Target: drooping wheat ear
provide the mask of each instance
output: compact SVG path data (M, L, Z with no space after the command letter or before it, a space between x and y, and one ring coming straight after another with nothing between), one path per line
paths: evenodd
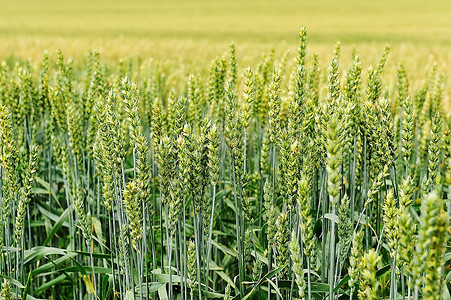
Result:
M291 240L289 245L290 249L291 259L293 264L292 269L295 275L295 281L298 287L299 293L299 298L302 299L305 297L305 286L304 273L302 255L299 245L299 242L294 231L293 231L291 235Z
M378 300L378 292L380 284L376 277L377 264L382 259L379 255L374 249L370 249L368 253L365 253L361 262L360 287L358 297L362 300Z
M435 191L423 197L421 208L421 213L416 250L413 258L414 264L415 284L419 287L424 283L423 294L424 299L440 299L440 291L442 284L442 269L444 265L443 259L446 248L446 244L448 240L448 231L449 227L447 214L444 209L444 202Z
M23 236L25 217L27 211L27 207L31 200L31 191L35 176L37 166L38 152L38 145L32 145L30 149L30 154L27 168L23 177L24 179L23 186L19 192L19 204L17 209L17 213L15 223L15 232L14 230L17 245L20 245L20 241Z

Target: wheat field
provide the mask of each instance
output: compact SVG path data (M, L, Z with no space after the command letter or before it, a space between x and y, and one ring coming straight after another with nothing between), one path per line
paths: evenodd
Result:
M355 1L298 2L285 0L279 3L247 1L224 3L191 0L159 2L45 2L22 1L2 3L0 31L0 299L406 299L451 299L450 207L451 203L451 109L448 79L451 48L447 35L451 26L450 4L435 0L426 7L419 1L373 4ZM309 27L299 27L300 19Z

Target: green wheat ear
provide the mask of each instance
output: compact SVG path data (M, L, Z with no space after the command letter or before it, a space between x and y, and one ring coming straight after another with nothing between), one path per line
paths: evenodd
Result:
M441 182L440 173L440 167L442 154L443 142L443 133L442 126L443 128L443 123L441 115L437 112L433 117L430 132L430 141L428 147L428 171L430 180L434 187L440 191L441 187L439 186Z
M27 211L27 207L31 200L31 195L32 185L35 179L35 174L37 170L38 150L38 146L32 145L30 150L30 154L28 163L27 168L24 175L24 179L23 186L20 191L19 198L19 204L17 209L17 213L15 221L15 230L14 232L16 241L16 245L20 246L20 242L23 236L24 227L25 223L25 216Z
M250 121L253 111L252 111L254 100L255 95L254 86L254 76L250 67L245 70L244 77L242 97L242 126L247 129L250 125Z
M299 242L294 231L293 231L291 236L291 240L289 244L290 252L291 259L293 264L292 269L295 275L295 281L298 287L299 291L299 298L302 299L305 297L305 288L304 271L303 266L302 253L299 246Z
M384 202L383 207L384 213L383 217L385 234L387 239L390 250L390 257L395 260L398 247L398 242L399 236L398 227L399 225L397 221L398 215L397 203L392 190L390 190L387 195Z
M373 249L370 249L368 253L365 253L360 264L361 266L360 283L360 287L358 295L360 300L374 300L378 299L378 291L380 287L380 283L376 277L377 266L382 257Z
M2 169L2 178L3 182L2 191L2 202L1 204L3 221L9 221L9 217L11 216L11 205L18 191L16 176L16 171L18 160L17 146L13 136L12 123L10 110L6 106L0 105L0 140L1 144L0 148L2 152L0 154L0 161ZM0 237L1 241L4 237Z
M274 207L273 200L273 192L271 183L267 179L264 186L264 204L266 212L268 227L267 233L267 237L268 247L269 249L273 247L277 230L276 225L276 208Z
M197 273L196 252L195 245L193 241L188 241L188 261L187 259L188 272L189 286L192 290L195 286L196 279L197 277Z
M340 58L340 43L335 46L330 63L322 63L317 54L307 54L307 28L300 28L296 56L271 49L252 65L242 66L234 43L208 66L135 57L115 63L102 63L98 50L90 50L85 62L67 59L59 49L53 59L46 52L40 61L9 60L0 63L0 255L1 299L40 297L59 298L149 298L190 299L212 297L228 299L311 299L325 297L329 299L440 299L445 297L449 248L449 208L451 177L451 149L448 89L439 64L433 62L425 77L417 69L407 76L410 65L396 64L384 75L390 47L386 46L379 60L365 72L363 59L353 48L346 70ZM66 271L81 269L81 274Z
M352 238L352 244L349 258L349 262L348 273L350 278L348 284L350 288L351 296L359 287L359 279L361 271L361 265L360 263L362 259L363 253L363 242L364 234L363 230L359 230L354 232Z
M413 272L416 286L424 285L423 292L424 299L439 299L442 279L443 258L446 250L445 246L448 240L448 231L449 227L447 214L444 209L444 203L435 191L426 195L422 200L420 222L418 232L418 240L415 253L413 257L414 267Z
M344 265L345 261L348 256L348 251L352 238L353 228L353 224L352 219L350 213L350 199L346 194L342 199L338 211L338 217L339 221L338 226L339 248L340 249L339 256L340 264Z
M286 265L288 261L289 242L288 219L288 215L286 212L282 212L277 219L277 226L278 230L275 236L276 244L277 258L276 256L277 267L282 267ZM282 279L286 276L287 268L284 268L280 273L280 278Z
M2 292L1 294L5 300L12 300L11 288L10 284L8 280L4 279L2 286Z
M142 206L139 197L138 189L136 181L130 181L126 186L123 193L123 199L130 224L130 233L135 250L137 250L139 241L142 237L142 230L143 232L142 223Z
M304 174L299 182L297 203L299 208L299 217L301 233L302 241L304 245L303 249L305 254L307 258L312 260L315 258L316 246L316 238L314 234L314 222L313 218L311 214L311 203L309 186L308 181L309 178Z
M268 123L269 127L268 131L269 137L269 141L273 144L277 143L279 138L280 132L280 119L279 121L281 107L280 88L281 84L280 71L279 69L275 69L273 75L269 88L269 94L268 98L269 100Z

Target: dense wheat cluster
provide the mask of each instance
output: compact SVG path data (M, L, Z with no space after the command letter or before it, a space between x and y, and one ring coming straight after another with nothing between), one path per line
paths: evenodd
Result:
M271 52L263 57L258 66L247 67L238 65L234 43L226 55L213 61L208 74L177 77L173 67L157 61L134 64L103 64L98 51L91 51L85 66L75 65L60 52L44 55L41 63L32 62L4 63L0 66L0 200L0 256L1 296L5 299L336 299L449 299L451 253L448 240L451 174L450 141L451 120L446 117L444 78L435 66L426 71L421 84L409 84L407 68L399 63L396 82L385 82L383 74L389 51L387 46L376 64L364 68L360 56L353 51L351 66L340 66L340 44L335 45L332 62L320 64L318 56L307 52L307 32L302 28L297 57Z

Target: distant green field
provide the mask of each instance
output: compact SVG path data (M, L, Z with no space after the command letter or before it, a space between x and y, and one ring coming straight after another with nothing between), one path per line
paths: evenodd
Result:
M230 41L235 41L239 49L251 56L272 46L278 49L295 49L299 27L308 26L311 49L322 53L325 48L329 54L332 45L338 40L348 47L354 45L366 52L370 49L374 49L374 58L382 49L373 46L388 43L394 44L394 51L409 52L414 55L440 54L440 61L449 61L451 45L451 2L446 0L419 1L369 1L347 0L343 1L321 0L294 1L290 0L272 1L268 0L256 1L209 1L203 0L171 1L66 1L49 0L45 1L1 1L0 18L0 56L40 57L43 50L61 48L70 54L85 53L87 48L99 48L103 56L113 58L135 55L146 56L176 57L195 60L212 57L219 54L218 49L225 49Z

